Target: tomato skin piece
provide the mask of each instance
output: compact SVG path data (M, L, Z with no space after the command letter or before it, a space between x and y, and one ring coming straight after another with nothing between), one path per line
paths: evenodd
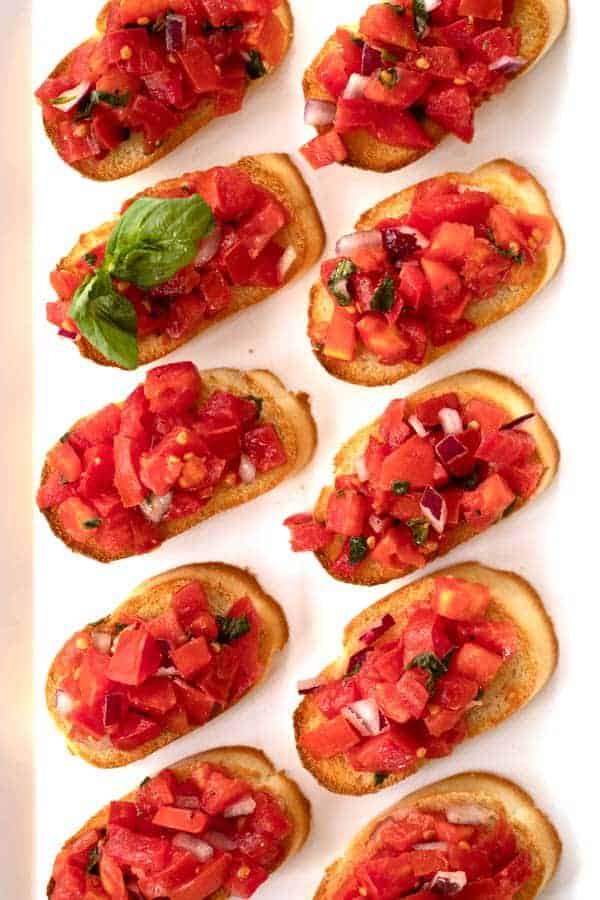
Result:
M114 482L121 499L122 504L126 509L139 505L146 495L138 476L139 449L131 438L125 437L119 434L114 438L115 471Z
M432 606L438 614L446 618L462 621L471 621L483 618L491 601L491 595L489 590L486 586L465 579L443 576L438 576L435 581L432 597Z
M226 881L232 858L227 854L222 855L205 864L199 873L189 882L173 889L170 895L170 900L204 900L220 889Z
M328 546L334 536L322 523L316 522L310 514L300 514L295 516L288 517L283 524L290 529L290 543L292 551L297 552L321 550Z
M200 834L205 830L209 821L209 817L204 813L198 810L183 809L173 806L163 805L158 810L153 817L152 822L156 825L167 828L192 834Z
M486 687L493 681L503 662L502 657L474 643L465 643L452 658L451 667L451 672L470 678L478 683L480 687Z
M347 490L342 492L332 492L329 498L327 510L326 528L332 532L349 536L357 536L363 533L368 512L368 503L367 499L354 490Z
M162 653L156 641L146 629L127 628L120 634L116 649L110 660L108 675L112 680L128 685L137 686L156 673L162 662Z
M387 491L395 481L407 481L412 489L424 488L433 481L435 458L433 448L427 440L413 435L385 458L382 466L379 485Z
M195 365L190 362L166 364L154 368L147 374L144 384L144 392L152 412L173 414L183 412L195 406L199 399L201 384L201 377Z
M342 162L348 158L348 151L340 136L334 129L323 134L319 135L300 148L300 151L309 163L314 169L318 169L336 162Z
M112 900L128 900L129 893L125 885L123 873L121 869L115 861L107 853L101 853L99 868L102 886Z
M375 737L367 738L349 752L349 761L353 768L359 771L382 772L401 772L413 764L417 757L418 743L410 733L401 726L392 725L391 730Z
M515 495L501 475L493 474L480 484L476 490L464 492L461 504L461 509L466 522L478 528L485 528L497 521L504 512L515 500Z
M503 0L460 0L458 7L458 15L463 16L472 16L478 18L489 20L501 20L504 14L503 5Z
M303 749L318 759L325 759L334 757L341 753L345 753L361 741L360 736L343 716L339 715L334 718L323 723L311 731L303 733L299 741Z

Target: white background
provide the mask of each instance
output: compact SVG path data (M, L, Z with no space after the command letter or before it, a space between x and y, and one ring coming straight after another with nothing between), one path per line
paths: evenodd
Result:
M302 124L301 73L336 23L358 19L365 3L295 0L296 40L280 71L250 94L242 113L215 123L148 170L112 185L87 182L60 161L44 137L38 109L31 114L31 76L35 87L65 52L89 34L97 10L95 0L36 2L32 19L26 2L2 0L0 183L2 309L0 398L4 425L0 453L4 483L0 543L3 702L0 721L1 783L0 895L7 900L42 897L54 856L65 839L96 809L130 789L145 776L195 751L232 742L258 744L299 782L313 804L313 830L305 849L259 891L262 900L311 898L326 865L338 855L356 830L405 792L460 770L485 768L519 780L553 817L565 844L559 875L543 896L556 899L597 897L596 768L598 617L596 566L598 519L598 413L596 363L598 352L598 193L596 180L598 15L596 4L579 0L568 31L538 69L478 113L474 144L468 147L452 137L423 161L387 177L334 167L314 173L300 160L326 224L329 250L366 207L414 181L453 169L467 170L500 155L529 166L548 188L568 238L567 264L553 285L526 307L399 386L379 389L353 387L330 378L313 359L305 333L308 289L317 270L254 309L211 330L168 359L192 359L200 366L270 367L292 388L309 391L320 433L316 459L302 475L254 503L225 514L144 556L105 566L71 553L51 535L41 515L34 513L35 569L31 540L32 495L46 448L78 417L128 393L143 375L100 368L84 360L45 323L44 302L52 297L47 275L81 232L108 218L126 197L159 179L233 160L246 153L296 150L311 134ZM453 372L475 366L492 368L510 375L530 390L558 436L564 454L559 478L548 492L523 512L446 558L448 563L470 559L520 572L539 589L555 622L561 644L561 663L553 682L533 704L496 731L459 748L451 758L435 762L404 784L368 798L340 798L321 789L299 765L290 726L297 678L314 675L338 651L342 626L354 614L389 590L346 587L327 577L310 555L291 555L282 519L309 506L329 474L334 449L359 426L381 411L389 400ZM287 611L292 638L266 683L233 712L128 769L103 772L69 755L45 710L43 692L46 668L72 630L108 612L141 580L178 564L220 559L251 568ZM31 33L33 37L32 75L28 69Z

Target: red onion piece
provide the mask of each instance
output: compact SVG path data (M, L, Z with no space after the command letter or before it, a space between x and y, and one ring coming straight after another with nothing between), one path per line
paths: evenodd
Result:
M239 476L242 483L247 484L252 483L256 477L256 468L247 455L242 454L240 459L239 472Z
M187 850L191 853L201 862L205 862L211 859L214 854L214 850L212 846L205 841L186 833L178 832L172 840L172 844L177 847Z
M535 413L531 412L523 415L509 422L501 427L501 430L510 430L517 427L535 417Z
M109 654L112 646L112 634L110 633L96 630L91 632L91 640L95 649L101 653L105 654Z
M391 614L387 613L371 624L369 628L359 638L360 642L369 645L373 643L395 624L395 619Z
M370 651L368 647L365 647L351 656L348 662L347 674L360 670L366 659Z
M359 231L342 237L337 241L335 249L336 255L345 256L359 250L368 249L382 249L383 244L381 232L377 229L368 231Z
M366 86L369 82L369 78L357 73L352 73L349 78L345 88L342 94L343 99L359 99L363 98Z
M463 431L463 426L462 419L459 412L456 410L448 407L444 407L439 411L438 416L444 432L446 435L451 434L457 434Z
M165 32L166 48L168 52L183 50L186 44L187 30L187 19L185 15L178 15L170 13L165 16Z
M419 437L423 438L427 436L428 431L423 424L419 418L415 415L411 415L408 419L408 423Z
M430 888L432 892L447 896L452 896L458 894L463 890L467 883L467 877L465 871L438 871L431 883Z
M389 227L381 230L382 234L383 246L392 259L395 264L400 264L413 255L418 248L418 244L416 238L412 235L402 232L399 228L393 227Z
M67 112L74 108L88 92L91 86L91 81L83 81L73 87L66 90L59 96L50 101L51 105L56 107L62 111Z
M420 508L423 514L438 534L442 534L446 526L448 511L445 499L432 486L427 486L421 498L420 504Z
M463 456L468 452L468 448L454 435L448 435L435 445L435 450L442 463L447 465L459 458Z
M325 679L317 677L318 678L307 679L301 680L297 682L297 691L301 694L308 694L322 687L329 682Z
M398 230L401 234L413 236L417 242L418 247L421 249L426 249L430 243L429 239L420 231L410 226L403 225L398 228Z
M425 10L428 13L432 12L440 6L443 0L424 0L424 4Z
M218 252L220 245L222 233L222 227L220 223L215 221L213 228L209 235L199 242L197 254L194 261L195 268L200 268L213 259Z
M519 71L526 65L527 61L523 56L516 56L504 55L488 65L489 71L498 71L509 74Z
M170 493L160 496L151 493L151 494L140 503L139 507L144 517L154 524L158 524L166 514L171 505L173 495Z
M447 807L446 814L447 821L452 824L474 826L491 824L496 821L496 815L494 811L478 804L455 804Z
M297 253L295 248L290 244L285 250L278 263L278 276L280 281L283 281L289 270L297 258Z
M77 335L77 332L73 332L69 330L62 328L58 328L58 335L64 338L72 340L76 339Z
M178 670L173 666L162 666L156 671L156 676L161 677L170 677L178 675Z
M237 844L231 838L217 831L208 831L203 834L204 839L214 847L217 849L228 852L237 848Z
M365 76L369 76L382 67L382 58L381 51L378 50L365 43L362 48L361 67L361 75Z
M383 727L382 718L378 707L374 700L370 698L357 701L343 708L340 712L346 719L356 730L361 736L374 736L381 732Z
M320 100L308 100L305 105L304 116L304 124L315 127L330 125L334 120L336 112L336 104L332 102Z
M176 796L175 805L179 808L196 810L201 809L201 802L200 797L193 795L186 795L182 794Z
M69 694L62 690L58 689L55 695L55 703L57 711L60 716L68 716L73 711L75 704L74 700Z
M223 816L226 818L233 818L252 814L256 808L256 802L253 797L249 796L241 799L232 804L223 811Z
M104 697L103 714L103 724L105 728L115 725L119 723L124 713L126 704L126 698L124 694L120 693L109 693Z
M382 518L373 514L369 517L368 522L370 528L377 534L381 533L385 526L385 520Z

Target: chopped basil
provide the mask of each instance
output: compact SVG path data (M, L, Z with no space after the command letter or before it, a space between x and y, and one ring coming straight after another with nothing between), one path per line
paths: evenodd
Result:
M119 634L125 629L128 627L127 623L120 623L120 622L115 624L114 629L117 634Z
M88 623L88 627L91 628L95 628L99 627L99 626L107 623L109 617L105 617L95 621L94 622Z
M347 676L353 676L357 674L361 669L364 663L364 659L360 658L360 654L357 654L355 659L352 663L347 672Z
M476 697L475 698L476 701L480 701L483 697L485 693L484 688L480 688L477 693Z
M395 64L398 60L398 56L393 53L385 49L381 51L381 58L383 62Z
M91 266L95 266L97 259L96 255L92 253L86 253L83 258L87 264Z
M61 443L65 443L69 440L70 434L71 433L67 431L59 439Z
M410 488L410 483L407 481L403 481L400 480L392 482L391 489L392 493L396 495L403 495L409 492Z
M356 271L356 267L350 259L344 258L339 261L328 278L328 289L336 298L341 306L346 306L352 304L352 299L348 290L347 281L350 275Z
M519 265L524 263L524 255L522 251L514 251L509 248L503 247L496 242L495 236L491 228L487 228L487 237L490 243L491 243L498 253Z
M86 868L86 872L91 875L99 875L99 865L100 857L99 846L95 845L91 850L89 854L88 861Z
M260 397L253 395L247 395L244 399L250 400L256 405L257 409L258 417L261 415L264 401L262 397Z
M141 782L139 786L139 787L143 787L147 785L150 781L151 780L150 776L146 776Z
M352 565L356 565L364 559L368 551L367 541L365 537L351 537L349 541L349 548L348 553L349 561Z
M394 67L381 70L379 76L379 81L386 87L391 89L398 83L399 77L398 71Z
M242 23L228 24L217 26L212 25L208 20L202 26L202 30L204 34L209 35L219 32L223 33L234 32L238 32L243 30L243 26Z
M248 633L251 627L247 614L239 617L218 616L216 617L219 630L217 641L222 644L228 644Z
M103 521L99 518L92 519L86 520L83 524L86 529L94 529L100 527Z
M374 784L377 786L381 785L388 777L389 773L381 772L375 772L373 778L374 776Z
M502 518L504 518L510 515L515 509L518 501L518 499L516 496L514 499L504 511L502 515Z
M426 672L428 676L428 681L427 686L429 691L432 692L438 679L448 671L448 667L446 660L442 660L433 652L426 652L416 656L406 667L408 669L418 668Z
M424 37L428 23L428 14L425 2L425 0L413 0L413 8L415 31L418 38Z
M77 325L82 335L107 358L128 369L136 368L138 364L137 315L134 307L130 300L116 291L107 272L102 268L82 283L75 293L69 309L69 315Z
M370 305L372 310L384 312L389 312L393 307L395 299L395 282L390 276L386 276L378 286L371 299Z
M249 58L246 64L246 71L250 80L255 80L259 79L267 74L267 71L263 62L261 54L257 50L252 50L250 53Z
M406 523L412 534L413 541L416 546L423 546L427 540L429 532L429 523L424 518L411 518Z
M404 5L391 2L385 2L384 6L385 5L391 8L397 15L402 16L405 14L406 10Z
M464 485L466 489L472 490L477 486L479 475L476 469L464 480Z
M75 119L80 120L90 116L95 106L100 102L102 102L114 108L125 107L129 102L130 96L129 92L111 92L92 90L81 102L78 106Z

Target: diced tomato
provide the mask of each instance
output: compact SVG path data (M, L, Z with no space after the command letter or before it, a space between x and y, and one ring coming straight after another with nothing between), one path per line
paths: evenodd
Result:
M50 281L51 285L61 300L70 301L83 279L82 274L70 272L64 269L55 269L50 276ZM60 326L65 316L62 316L61 320L54 323Z
M460 0L458 7L458 14L461 16L472 16L478 18L490 20L501 20L504 14L503 5L503 0Z
M479 53L484 61L488 64L492 63L500 59L504 56L514 56L518 53L520 42L520 30L517 28L504 28L498 27L486 31L473 39L473 46Z
M204 725L211 717L215 707L215 700L203 691L184 681L178 679L174 681L177 696L185 711L190 723L197 725Z
M410 568L419 568L425 565L425 557L414 544L410 530L405 526L399 526L389 529L378 542L370 554L370 559L383 565L401 569Z
M474 110L471 97L466 87L453 85L449 87L444 85L430 89L425 106L427 116L445 129L455 134L462 140L466 142L471 142L474 134Z
M355 490L331 492L328 503L326 526L332 532L349 536L361 535L364 530L366 518L369 512L369 507L367 499Z
M122 871L118 864L106 853L102 852L100 855L99 869L102 886L112 900L128 900L129 892L125 885L124 876Z
M204 900L220 889L225 883L230 866L231 859L228 854L224 854L204 864L201 870L192 880L181 886L174 888L170 894L170 900Z
M309 142L300 148L300 151L313 168L316 169L329 165L335 162L342 162L348 157L348 152L346 147L336 130L331 130L314 138Z
M435 227L446 221L474 225L484 223L490 208L495 202L491 195L482 191L468 190L462 193L450 192L447 187L444 192L427 193L422 190L416 194L409 214L409 224L426 234L430 235Z
M486 437L489 434L498 431L508 420L508 416L505 410L495 404L488 401L477 398L472 398L464 405L463 416L464 421L467 425L471 422L477 422L480 426L482 437Z
M399 47L407 49L417 49L417 42L412 11L412 0L400 3L396 0L390 3L371 5L360 21L359 30L369 43L376 46L393 47Z
M412 71L404 66L396 66L391 68L377 71L372 74L365 88L364 97L372 102L400 109L408 109L424 94L431 82L430 74L417 73Z
M360 697L356 680L352 678L345 678L338 681L334 681L318 689L313 695L313 699L323 714L329 719L335 718L341 711L345 707L359 699Z
M250 429L244 433L242 441L243 450L249 458L258 472L264 473L287 463L287 453L282 441L274 425L269 424Z
M463 289L459 275L449 266L442 262L424 257L421 261L422 268L428 281L434 307L441 306L451 303L459 297Z
M361 339L368 350L373 353L384 365L395 365L407 358L410 348L410 342L402 337L395 325L388 323L384 317L376 313L368 313L359 320L356 327Z
M352 767L359 771L379 772L390 773L403 771L414 763L417 757L418 743L410 732L400 726L392 726L390 730L375 737L367 738L358 745L350 750L348 758Z
M69 536L76 541L85 544L94 539L96 530L101 523L94 508L76 497L69 497L59 504L57 511L58 517L62 527Z
M461 711L476 698L479 688L478 682L473 679L449 673L446 673L438 680L433 700L434 704L442 706L445 709L455 711Z
M491 600L491 595L489 590L485 585L463 579L446 576L437 576L431 598L433 607L438 614L450 619L462 621L470 621L483 618Z
M233 871L229 878L227 883L234 896L242 898L247 898L253 895L255 891L267 878L269 873L266 869L259 865L254 865L250 867L247 865L243 865Z
M336 52L332 52L324 57L317 67L315 73L315 77L325 90L335 98L339 97L342 93L347 83L350 74L342 56Z
M332 317L327 328L323 350L324 355L340 360L351 361L355 358L357 339L354 317L345 311L343 307L336 304Z
M500 473L512 491L520 497L527 498L531 496L537 488L544 471L544 467L542 463L538 462L526 462L502 468Z
M135 749L150 741L152 741L162 733L162 726L158 723L146 717L133 712L129 712L119 725L117 729L111 734L111 742L118 749L127 751Z
M415 409L415 414L426 428L433 428L440 425L439 413L442 409L446 408L460 411L460 404L457 396L453 391L432 397L418 403Z
M481 687L486 687L493 681L503 662L502 657L474 643L465 643L453 657L451 664L451 672L473 680Z
M439 738L453 730L462 718L463 714L462 710L459 711L435 707L424 719L426 727L430 735L435 738Z
M412 489L423 488L432 482L435 463L434 451L428 440L413 435L386 457L383 463L380 478L380 486L385 490L389 490L395 481L407 481Z
M171 657L174 664L183 677L189 680L209 665L212 659L212 654L205 638L201 636L191 640L171 652Z
M383 682L377 685L375 689L375 698L379 707L386 717L400 724L407 722L412 718L420 718L429 700L429 692L425 684L428 676L420 670L410 670L402 675L399 681L395 684Z
M362 49L361 42L356 40L356 37L348 29L341 27L337 27L335 34L335 38L337 42L341 47L345 65L349 73L361 73Z
M164 838L135 832L116 824L110 824L107 830L107 838L102 850L110 855L118 864L138 868L148 874L158 872L164 869L167 863L170 851L170 842Z
M536 450L536 442L532 435L525 431L517 429L498 431L486 436L482 441L476 453L477 458L497 466L510 466L527 461Z
M423 271L418 262L409 262L403 265L400 272L399 284L400 292L406 300L411 309L417 311L422 307L429 297L429 287Z
M311 731L303 733L300 738L302 748L317 759L331 758L341 753L345 753L361 741L357 733L343 716L339 715L332 719L323 723Z
M372 124L373 116L373 104L369 101L361 98L353 99L340 96L337 101L334 123L334 127L337 132L344 133L356 130L362 128L367 128Z
M248 794L250 790L248 786L244 781L226 776L221 772L211 767L201 766L192 773L192 779L202 791L202 808L211 816L219 815L235 802Z
M58 133L58 147L60 155L66 162L71 163L86 159L93 158L99 155L102 148L93 134L89 126L84 123L75 124L70 121L60 122Z
M462 268L461 274L465 283L476 295L483 297L496 290L506 277L512 265L511 260L501 254L485 238L476 238L473 247Z
M463 262L472 247L475 237L474 226L448 222L443 222L433 230L430 244L426 251L427 257L447 263L453 263L459 261Z
M185 630L181 627L174 610L170 608L160 615L148 621L146 626L149 632L157 639L166 640L171 646L176 647L185 642L186 638Z
M515 499L515 495L501 475L493 474L487 478L473 491L468 491L463 495L461 507L465 519L468 523L477 527L485 528L497 521L511 505Z
M389 108L381 106L373 107L372 123L369 129L381 142L396 146L405 146L410 148L427 150L433 148L433 142L414 116L409 111L399 111L395 108Z
M178 620L183 629L189 628L200 612L208 610L208 603L202 583L196 580L189 583L175 593L171 600L171 605L174 610Z
M52 469L56 471L63 481L68 483L77 481L81 475L82 471L82 466L80 458L68 441L63 441L54 446L47 456L47 460Z
M198 866L197 858L190 851L174 849L170 862L166 868L156 875L139 878L139 887L143 895L149 897L166 896L170 897L173 890L188 882L196 873Z
M174 413L183 412L195 406L198 401L201 387L201 378L195 365L189 361L182 363L174 363L156 367L148 372L144 385L144 392L153 413Z
M179 124L180 116L163 103L146 97L142 94L138 94L132 104L130 112L131 121L144 132L149 150L153 149L161 142L165 135Z
M405 422L406 404L403 399L395 399L390 402L386 408L380 422L379 428L379 432L382 438L390 447L395 448L404 442L411 432L410 426ZM369 445L371 452L379 450L383 453L382 445L375 441L371 437ZM371 443L375 444L372 448Z
M132 439L118 434L114 440L114 451L115 471L114 482L124 507L129 508L138 506L147 494L140 482L138 474L139 448Z
M92 499L96 507L102 515L108 514L120 501L118 493L112 489L114 481L115 470L113 449L110 444L91 446L84 451L84 468L78 489L79 494L87 499Z
M135 708L150 715L164 716L177 705L177 697L172 682L166 677L151 677L141 684L128 690L127 695L130 704Z
M406 896L406 892L413 888L418 881L407 857L381 856L374 859L369 859L358 866L356 872L359 881L368 886L364 889L369 891L369 895L391 900L395 897Z
M108 670L111 658L109 655L101 653L92 646L88 648L82 659L80 667L79 686L81 700L83 704L91 709L97 706L107 692L110 684Z
M300 514L298 515L289 517L283 522L290 530L290 541L291 547L294 552L315 551L325 548L331 542L333 535L324 524L315 521L311 514Z
M515 628L510 621L494 621L487 620L482 622L461 623L458 628L459 639L463 642L472 641L498 655L506 659L514 655L519 646L519 639Z
M153 824L178 831L181 831L193 834L199 834L205 830L209 821L209 817L204 813L198 810L183 809L173 806L165 806L160 807L152 819Z
M159 646L151 634L143 628L127 628L120 634L116 649L111 658L108 673L110 678L121 683L134 686L139 685L156 672L162 661L162 654Z
M137 809L134 803L123 801L111 801L109 806L108 821L109 824L119 824L128 827L132 827L136 821L137 815Z
M408 621L404 634L404 644L403 657L405 666L409 666L416 657L429 653L433 653L442 661L452 647L451 642L448 637L444 621L435 611L426 607L422 607L416 610Z

